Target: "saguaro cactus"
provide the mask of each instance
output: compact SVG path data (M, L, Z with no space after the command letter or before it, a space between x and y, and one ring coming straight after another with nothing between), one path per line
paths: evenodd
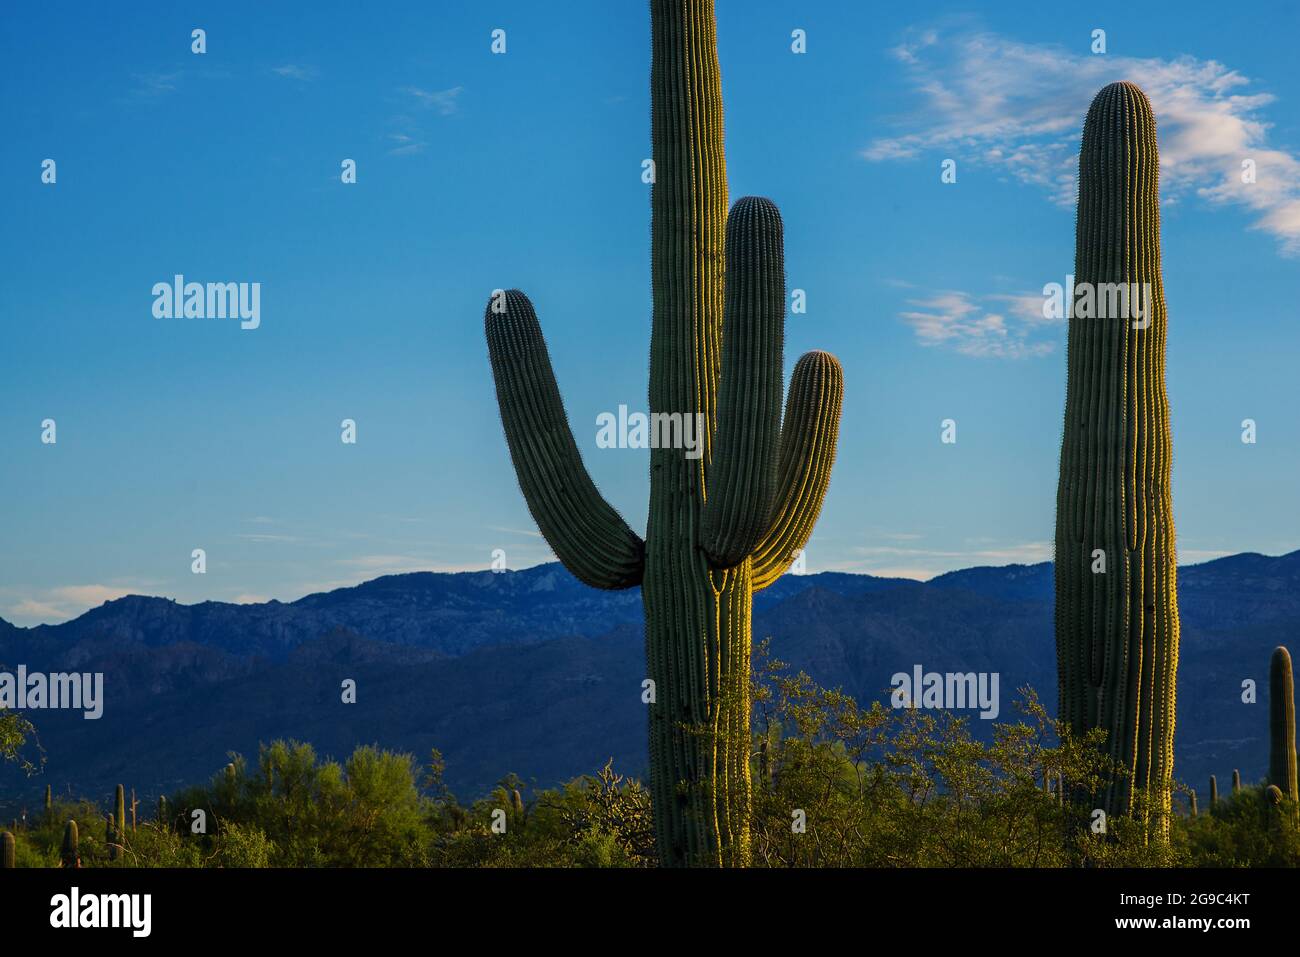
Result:
M647 677L653 682L649 715L651 783L659 858L664 865L748 863L751 806L749 748L752 592L775 582L806 544L821 507L835 453L843 388L841 365L827 352L808 352L796 364L781 422L781 380L785 302L782 220L771 201L747 196L727 212L722 107L712 0L652 0L651 132L653 161L651 267L653 302L649 394L652 429L671 438L673 424L701 423L698 456L660 441L650 454L650 505L644 542L604 500L587 474L570 429L531 301L516 289L493 296L485 315L486 333L503 425L522 491L538 527L561 561L584 583L611 590L641 585L646 624Z
M120 845L121 835L115 815L106 815L106 834L105 841L110 861L117 861L120 856L121 849Z
M51 785L47 784L45 788L44 809L47 821L49 820L52 813L52 790Z
M1171 443L1165 379L1166 311L1161 278L1156 121L1146 95L1131 82L1107 85L1095 96L1086 117L1080 154L1075 270L1076 289L1093 297L1090 308L1072 308L1068 336L1068 376L1055 532L1056 633L1061 717L1077 733L1104 728L1110 757L1130 774L1097 797L1109 814L1132 812L1142 792L1142 816L1164 833L1170 808L1179 630L1176 590L1175 536L1170 489ZM1122 309L1121 288L1140 290Z
M115 807L114 816L116 828L118 834L124 834L126 829L125 795L123 785L120 784L116 786L115 795Z
M1232 790L1234 794L1241 792L1241 781L1239 769L1234 769L1232 780Z
M1210 805L1211 811L1217 806L1218 800L1218 792L1216 775L1211 774L1209 780Z
M1270 665L1270 748L1269 781L1294 803L1300 798L1297 788L1297 754L1292 662L1288 650L1283 646L1277 646L1272 655Z
M1198 805L1197 794L1195 790L1191 789L1189 792L1189 811L1190 817L1194 819L1198 817Z
M16 839L13 833L6 831L0 833L0 869L16 869Z
M66 823L61 852L62 867L70 869L80 867L78 826L75 820L70 820Z

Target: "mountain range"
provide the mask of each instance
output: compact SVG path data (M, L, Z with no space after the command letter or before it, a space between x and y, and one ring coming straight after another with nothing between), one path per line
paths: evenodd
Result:
M47 759L42 773L28 778L10 767L0 771L5 804L30 804L51 783L56 793L102 799L121 781L144 800L206 779L227 762L230 750L254 757L258 743L286 737L311 742L321 754L345 758L358 743L411 752L423 763L434 746L447 759L446 781L462 799L478 797L511 770L540 788L595 770L611 757L622 772L643 776L646 767L640 591L600 592L583 586L558 564L514 572L418 573L390 576L287 603L183 605L164 598L130 596L108 602L66 623L21 629L0 619L0 670L103 672L105 713L96 721L68 711L29 710ZM774 656L860 699L885 698L895 672L998 672L1003 720L1014 719L1015 688L1033 686L1050 709L1056 700L1052 565L966 568L925 582L840 573L785 576L755 596L754 640L770 637ZM1277 557L1246 553L1179 568L1178 589L1182 624L1175 775L1203 791L1212 772L1226 785L1235 767L1251 782L1266 772L1268 667L1271 650L1300 632L1300 555L1300 551ZM356 682L356 702L344 705L340 688L347 678ZM1242 682L1256 682L1258 702L1242 702ZM989 725L967 712L977 732Z

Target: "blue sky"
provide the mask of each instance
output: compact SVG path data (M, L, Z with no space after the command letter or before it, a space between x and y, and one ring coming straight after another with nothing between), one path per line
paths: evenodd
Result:
M513 568L549 559L518 491L498 422L482 331L482 307L494 287L523 287L537 305L579 443L596 482L636 529L645 527L647 452L596 448L596 415L645 403L649 332L649 194L639 175L648 150L648 15L642 2L571 3L562 19L535 3L429 4L27 4L8 12L0 43L0 256L0 616L20 624L62 620L117 595L139 591L188 601L284 599L401 570L485 568L499 547ZM788 287L807 290L808 312L787 322L787 370L810 347L834 351L845 365L846 398L836 475L808 555L808 567L926 577L956 567L1049 559L1064 386L1064 325L1036 318L1044 283L1061 282L1073 263L1073 165L1090 95L1110 80L1132 78L1149 92L1161 124L1164 277L1170 312L1168 382L1173 411L1175 511L1182 562L1245 550L1279 553L1300 547L1295 495L1300 449L1294 387L1300 344L1300 81L1292 50L1299 16L1285 5L1091 4L1066 13L1038 3L878 5L718 2L731 197L769 195L784 212ZM154 319L151 288L180 272L192 280L261 282L261 327L220 320ZM957 444L939 443L942 419L958 420ZM1239 183L1241 159L1256 159L1257 183ZM192 549L206 549L207 574L191 575ZM1242 444L1240 422L1257 420L1258 443ZM340 442L342 419L357 421L357 444ZM790 52L793 29L807 30L807 54ZM490 52L492 29L506 29L507 53ZM940 164L957 160L957 183L940 183ZM193 28L206 30L207 53L190 52ZM345 158L357 161L357 183L339 182ZM1106 54L1090 53L1093 29L1106 30ZM41 444L44 419L57 421L57 444ZM57 161L57 183L41 183L43 159Z

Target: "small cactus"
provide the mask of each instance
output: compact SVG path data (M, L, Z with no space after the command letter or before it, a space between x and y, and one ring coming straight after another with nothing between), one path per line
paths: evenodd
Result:
M1278 646L1273 652L1270 664L1270 690L1269 705L1270 727L1270 746L1269 783L1276 786L1292 803L1300 799L1300 792L1297 787L1297 754L1292 662L1288 650L1283 646Z
M51 787L48 783L45 789L44 808L47 819L47 821L52 813L52 791Z
M524 805L520 791L517 789L512 789L511 794L511 799L513 808L516 815L520 817L524 816Z
M116 825L116 818L111 814L106 816L106 844L110 861L118 861L120 853L119 834ZM121 789L119 785L119 794Z
M167 802L166 797L160 795L158 799L157 808L157 821L160 826L167 826Z
M1211 774L1209 781L1210 807L1212 811L1217 806L1218 800L1218 795L1217 780L1214 774Z
M1233 793L1236 794L1241 791L1241 779L1239 770L1233 769L1232 786Z
M1193 819L1197 818L1198 814L1197 792L1192 788L1189 792L1189 809L1190 817Z
M14 834L9 832L0 832L0 869L14 869L16 866L15 860L16 854L16 840Z
M61 852L62 866L66 868L80 868L78 826L75 820L70 820L66 823Z
M115 790L115 806L114 819L116 827L116 832L120 834L125 832L126 824L124 785L118 784Z
M131 821L131 831L134 833L137 827L137 811L138 803L134 788L131 791L130 813Z

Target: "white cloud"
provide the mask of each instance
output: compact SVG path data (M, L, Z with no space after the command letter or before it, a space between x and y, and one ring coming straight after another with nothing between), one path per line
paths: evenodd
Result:
M272 71L279 76L304 82L316 79L320 73L314 67L291 64L286 64L281 66L273 67Z
M1070 52L1057 46L1026 44L988 33L941 34L930 30L892 49L925 106L910 115L925 118L913 131L874 140L861 153L871 162L903 159L940 148L959 158L1000 168L1022 182L1043 188L1059 205L1072 206L1076 199L1078 141L1089 102L1100 88L1121 78L1135 82L1147 92L1157 115L1163 200L1171 205L1192 194L1214 205L1233 204L1255 215L1253 226L1276 237L1284 253L1300 255L1300 157L1268 144L1270 125L1260 114L1275 98L1266 92L1246 92L1252 81L1221 63L1184 56L1170 60ZM1248 158L1256 163L1257 182L1241 183L1242 162Z
M98 584L72 585L41 589L16 586L4 589L2 593L11 600L4 608L4 618L21 625L34 625L42 623L56 623L73 618L108 601L114 600L138 592L130 589Z
M1042 317L1043 298L1032 294L975 296L961 291L942 291L905 301L910 308L900 313L900 317L912 327L917 340L922 346L947 348L970 356L1019 359L1043 356L1053 352L1057 336L1044 331L1054 323Z
M442 115L449 115L456 112L458 105L458 99L463 89L462 85L439 91L429 91L414 87L406 87L402 91L414 97L424 107L434 109Z

